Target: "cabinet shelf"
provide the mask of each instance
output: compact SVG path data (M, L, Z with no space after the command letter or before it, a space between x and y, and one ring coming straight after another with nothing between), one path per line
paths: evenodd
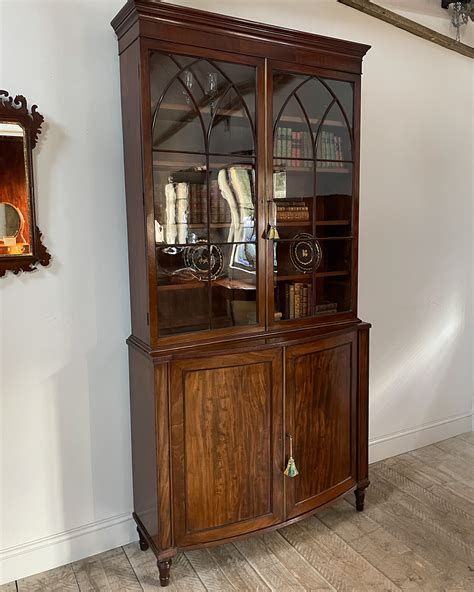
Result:
M160 107L160 111L166 111L181 112L190 119L194 118L197 116L194 111L184 110L182 104L174 103L162 103ZM218 114L224 116L228 116L248 120L247 116L241 109L237 110L231 109L219 109ZM284 115L280 118L279 122L290 123L295 123L304 127L307 128L307 122L299 116ZM325 120L324 125L330 127L346 127L345 122L334 120ZM209 114L211 111L210 107L200 107L201 113ZM311 124L317 124L321 123L321 119L315 118L310 118L309 120Z
M220 287L232 290L256 290L255 284L251 284L240 280L231 280L223 278L225 279L213 280L211 281L212 287ZM208 288L208 281L201 281L197 280L195 281L191 281L162 285L157 286L159 292L162 291L168 291L192 289Z
M286 281L297 281L306 279L311 280L313 274L310 273L306 274L297 274L278 276L274 277L277 282ZM345 270L343 271L331 271L315 273L314 275L318 278L333 277L340 277L349 275L349 271Z
M307 220L303 221L297 221L299 220L291 221L277 221L277 227L305 227L312 226L312 222ZM350 220L345 219L343 220L328 220L326 221L322 220L316 222L316 226L339 226L350 225Z
M157 169L168 169L181 166L191 168L194 164L189 160L166 160L155 157L153 160L153 167ZM317 167L315 172L325 174L349 174L352 170L344 167ZM228 162L219 162L215 161L209 169L204 165L199 170L184 170L178 172L187 172L192 173L205 172L228 167L232 163ZM284 166L282 170L287 171L305 173L312 172L314 168L310 167ZM243 160L246 158L254 162L254 156L242 156L229 154L226 158L230 159L234 158ZM239 166L252 166L253 162L236 162L232 165ZM204 160L206 156L202 155ZM277 164L275 168L279 166Z
M352 171L350 169L341 167L317 167L316 170L317 173L327 173L348 174ZM298 172L305 173L312 172L314 167L304 167L290 166L282 165L282 171ZM278 169L279 165L275 165L274 169ZM274 171L277 172L277 170Z
M178 167L187 167L188 170L176 171L182 173L204 173L208 171L216 170L229 167L231 164L235 166L245 166L252 167L253 163L247 162L229 162L232 158L254 160L254 156L245 157L229 154L227 158L230 160L226 162L213 162L209 169L205 166L197 170L192 169L193 162L186 160L165 160L154 158L153 163L153 167L156 169L168 169ZM202 158L205 160L205 156Z

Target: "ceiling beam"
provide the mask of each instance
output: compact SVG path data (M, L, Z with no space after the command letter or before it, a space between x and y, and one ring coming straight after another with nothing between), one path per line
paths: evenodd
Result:
M470 58L474 58L474 48L431 29L407 18L380 6L369 0L337 0L341 3L363 12L369 15L384 21L417 36L439 45L447 49L454 51Z

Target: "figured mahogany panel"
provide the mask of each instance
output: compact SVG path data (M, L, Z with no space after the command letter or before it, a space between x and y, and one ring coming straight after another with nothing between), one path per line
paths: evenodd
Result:
M175 503L175 538L178 545L211 540L268 526L278 519L281 492L281 472L275 469L275 459L280 467L281 419L281 351L274 350L230 356L224 356L179 362L172 365L171 377L172 407L172 445Z
M351 333L320 342L291 347L287 351L287 398L286 402L287 430L293 437L293 454L299 475L292 479L287 479L288 494L287 499L287 512L290 517L306 512L326 501L325 494L337 489L340 493L354 484L356 452L354 444L356 410L355 387L357 353L355 333Z

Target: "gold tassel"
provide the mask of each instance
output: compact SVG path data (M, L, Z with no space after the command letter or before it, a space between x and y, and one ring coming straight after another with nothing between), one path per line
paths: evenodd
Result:
M287 435L289 436L290 444L290 452L288 461L287 466L284 472L285 475L291 478L296 477L299 473L299 472L296 466L293 456L293 439L292 435Z
M273 240L275 241L280 239L276 224L277 210L275 202L272 201L268 203L268 217L269 223L265 235L265 240Z
M266 240L279 240L279 235L278 231L276 227L270 224L269 223L265 236Z

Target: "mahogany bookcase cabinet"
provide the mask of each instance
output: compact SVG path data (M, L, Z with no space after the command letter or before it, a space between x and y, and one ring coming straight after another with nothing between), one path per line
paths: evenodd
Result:
M362 510L368 479L368 369L369 325L357 319L360 99L361 63L368 46L265 25L150 0L130 0L112 22L119 41L127 205L132 329L129 345L135 519L142 549L152 548L156 555L162 586L168 585L172 558L180 550L219 544L297 521L353 489L358 510Z

